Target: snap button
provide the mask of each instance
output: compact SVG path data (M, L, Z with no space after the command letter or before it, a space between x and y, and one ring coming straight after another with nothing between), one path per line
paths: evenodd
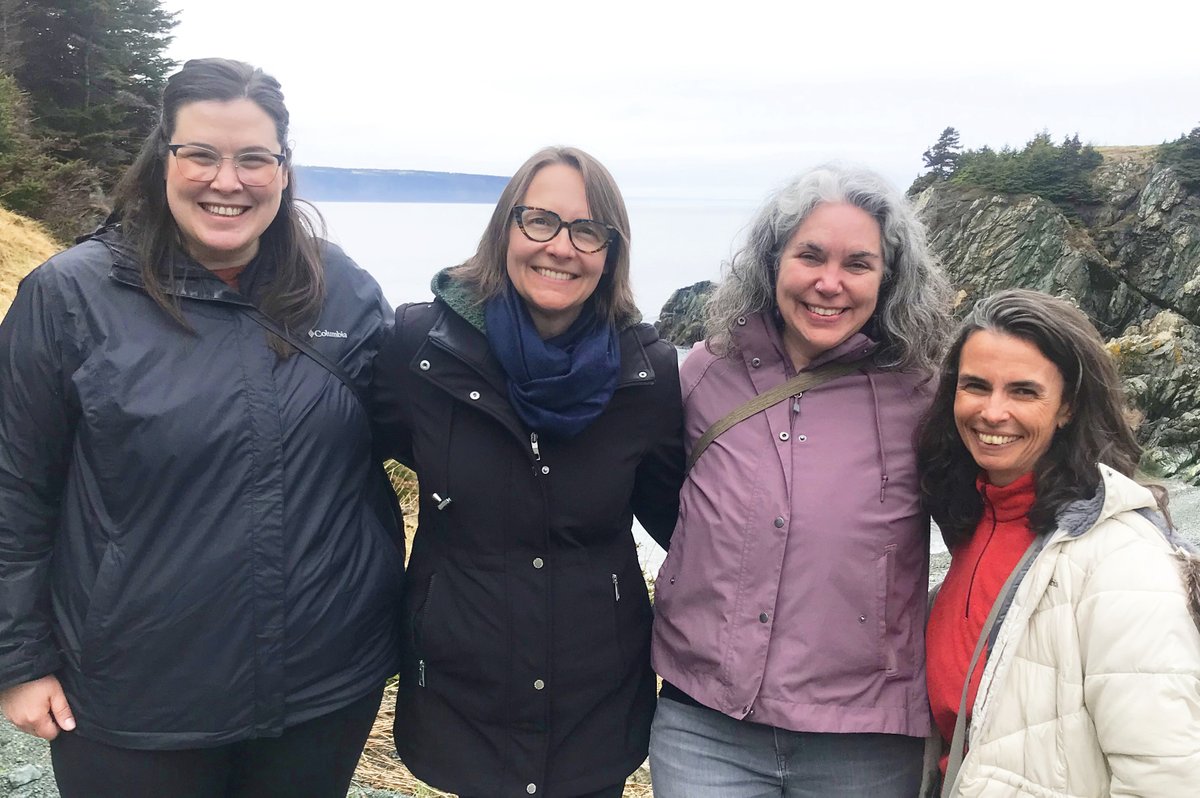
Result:
M544 476L550 473L550 467L545 465L541 467L541 472Z
M764 612L759 614L759 619L761 623L767 623L769 618L767 613Z
M669 581L671 583L669 584L674 584L676 580L676 577L672 576Z
M802 434L797 437L797 438L800 442L804 442L807 440L807 436Z
M419 368L424 371L428 371L431 366L430 362L427 360L421 360L419 364Z
M541 569L544 565L543 559L539 557L535 557L532 561L532 564L535 569Z
M752 367L757 368L761 366L761 358L756 357L751 360Z
M481 394L477 391L471 391L469 394L470 399L475 400L480 400Z
M795 395L796 400L797 399L801 398L804 396L804 392L803 391L799 392Z
M544 681L541 679L536 679L533 683L534 689L539 691L544 689L545 685Z
M643 379L647 378L648 374L646 371L643 371L639 372L638 376Z
M531 795L535 794L537 790L537 786L533 783L529 783L526 787L526 792Z
M865 615L860 615L859 618L859 622L862 623L866 623L867 619Z
M736 323L739 326L744 326L746 323L746 318L744 317L741 317L737 318Z
M779 433L779 438L781 441L785 441L789 440L789 433L785 432Z
M776 517L774 521L774 526L777 528L782 528L785 524L785 519L782 517Z

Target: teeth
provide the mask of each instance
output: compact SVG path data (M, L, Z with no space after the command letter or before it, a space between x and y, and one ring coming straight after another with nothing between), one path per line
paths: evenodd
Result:
M207 204L201 206L207 211L216 215L231 217L239 216L246 212L246 208L242 207Z
M1002 445L1017 440L1017 436L988 434L979 432L977 436L983 443L991 445Z
M540 275L549 279L561 281L573 280L575 276L569 273L549 269L542 267L534 267L534 271Z
M844 309L829 308L825 308L806 304L805 307L812 312L820 316L833 316L841 314Z

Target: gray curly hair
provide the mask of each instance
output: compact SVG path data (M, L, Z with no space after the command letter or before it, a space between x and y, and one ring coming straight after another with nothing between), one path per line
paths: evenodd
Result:
M724 267L724 278L706 305L706 346L717 355L727 355L736 349L733 336L739 318L752 314L777 311L775 284L782 251L796 229L816 207L824 203L848 203L870 214L880 225L885 266L876 310L867 329L880 344L874 358L877 366L928 373L935 371L950 328L950 286L928 249L924 227L902 195L877 173L863 168L828 163L800 175L769 196L752 221L746 243Z

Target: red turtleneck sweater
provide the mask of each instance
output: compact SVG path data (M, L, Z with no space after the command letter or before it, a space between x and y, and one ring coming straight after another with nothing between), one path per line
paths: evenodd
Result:
M1031 471L1005 487L993 486L982 474L976 482L984 500L984 511L975 532L968 541L952 550L951 565L933 606L926 635L927 679L929 697L935 723L943 738L948 741L953 735L966 673L983 625L1003 585L1035 537L1029 528L1028 513L1034 501L1034 479ZM971 677L967 707L973 706L986 661L986 651ZM944 773L946 762L943 756L942 767Z

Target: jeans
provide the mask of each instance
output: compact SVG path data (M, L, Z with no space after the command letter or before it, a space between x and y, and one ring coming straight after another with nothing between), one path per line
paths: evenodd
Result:
M795 732L733 719L717 711L660 698L653 723L650 745L650 766L655 798L915 798L921 785L924 741L920 738L889 734Z

